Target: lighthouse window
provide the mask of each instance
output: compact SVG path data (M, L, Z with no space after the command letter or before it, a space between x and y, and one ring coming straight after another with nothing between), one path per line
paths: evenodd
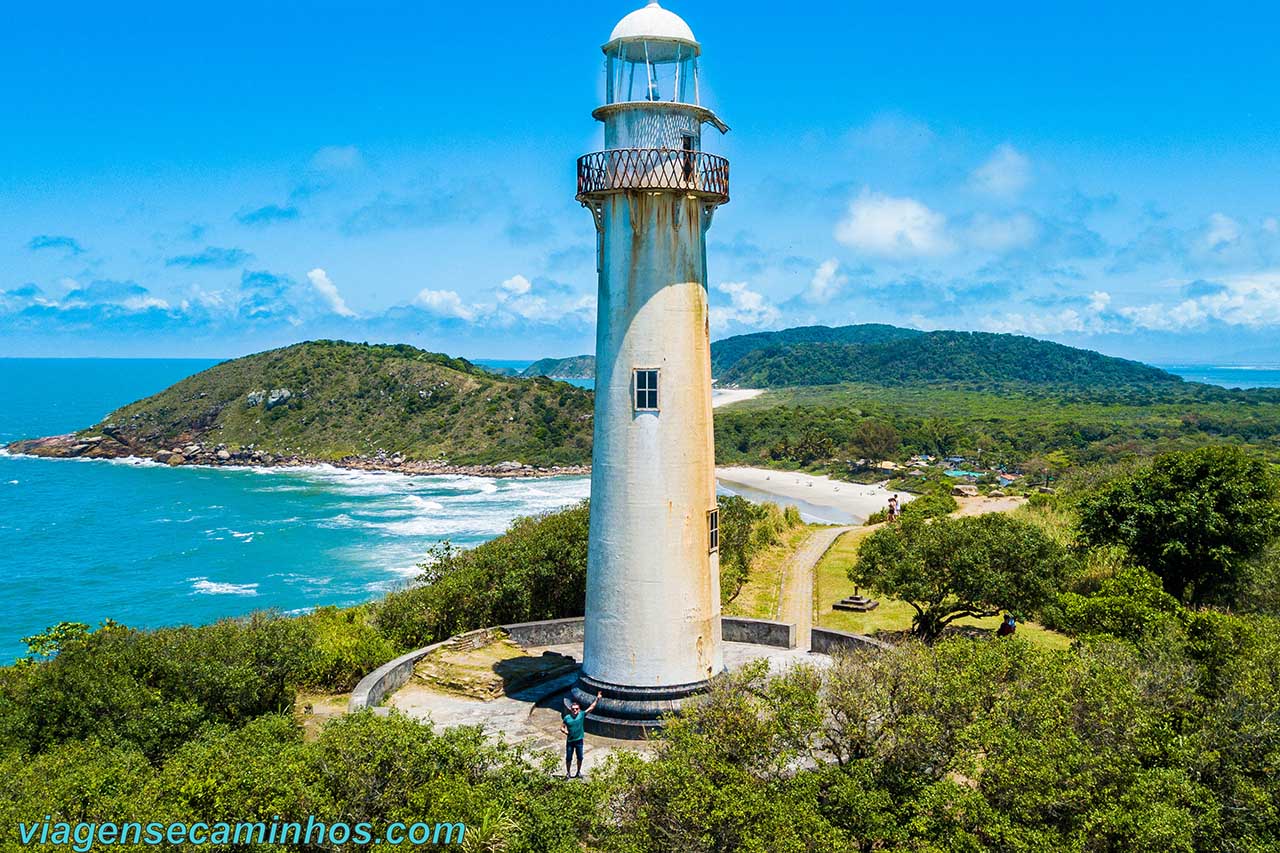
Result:
M709 550L713 553L718 551L719 545L718 512L718 508L708 511L709 541Z
M658 388L659 369L638 369L634 371L635 407L636 411L658 411L659 407Z

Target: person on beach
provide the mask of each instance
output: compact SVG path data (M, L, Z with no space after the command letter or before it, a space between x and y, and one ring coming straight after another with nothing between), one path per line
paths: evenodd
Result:
M574 702L570 705L568 713L562 714L562 723L560 730L566 737L566 778L580 778L582 769L583 757L585 719L587 714L594 710L603 694L598 692L597 697L584 712L579 703ZM577 775L572 773L572 759L576 753L578 769Z

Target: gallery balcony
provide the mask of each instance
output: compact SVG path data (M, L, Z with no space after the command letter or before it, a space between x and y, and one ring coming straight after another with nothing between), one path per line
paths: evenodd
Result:
M586 155L578 159L578 201L587 202L611 194L631 191L682 192L711 204L723 204L729 200L729 162L725 158L699 151L673 150L663 148L608 149Z

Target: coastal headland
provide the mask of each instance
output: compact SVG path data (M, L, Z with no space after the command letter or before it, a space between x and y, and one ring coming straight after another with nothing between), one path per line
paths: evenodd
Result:
M139 459L172 466L191 465L215 467L275 467L282 468L324 465L350 470L394 472L409 475L458 475L511 478L588 475L590 465L540 466L511 461L488 464L457 464L446 461L409 459L399 454L380 453L366 456L349 456L336 459L311 457L299 454L281 454L246 446L208 445L198 442L179 443L156 450L136 446L109 435L85 436L74 433L13 442L5 448L11 454L54 459Z

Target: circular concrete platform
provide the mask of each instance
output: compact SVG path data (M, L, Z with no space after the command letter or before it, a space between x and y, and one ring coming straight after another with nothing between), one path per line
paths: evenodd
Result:
M559 751L563 749L564 737L559 730L565 701L580 675L575 670L484 702L433 688L418 680L411 680L383 700L383 706L442 727L478 724L490 735L500 736L510 742ZM830 656L803 650L727 641L723 647L726 667L731 672L752 661L767 660L771 672L781 672L800 663L821 666L829 664ZM598 759L617 749L642 750L649 748L646 740L620 739L587 733L584 754ZM582 660L582 642L573 642L543 646L525 646L526 653L535 657L552 652Z

